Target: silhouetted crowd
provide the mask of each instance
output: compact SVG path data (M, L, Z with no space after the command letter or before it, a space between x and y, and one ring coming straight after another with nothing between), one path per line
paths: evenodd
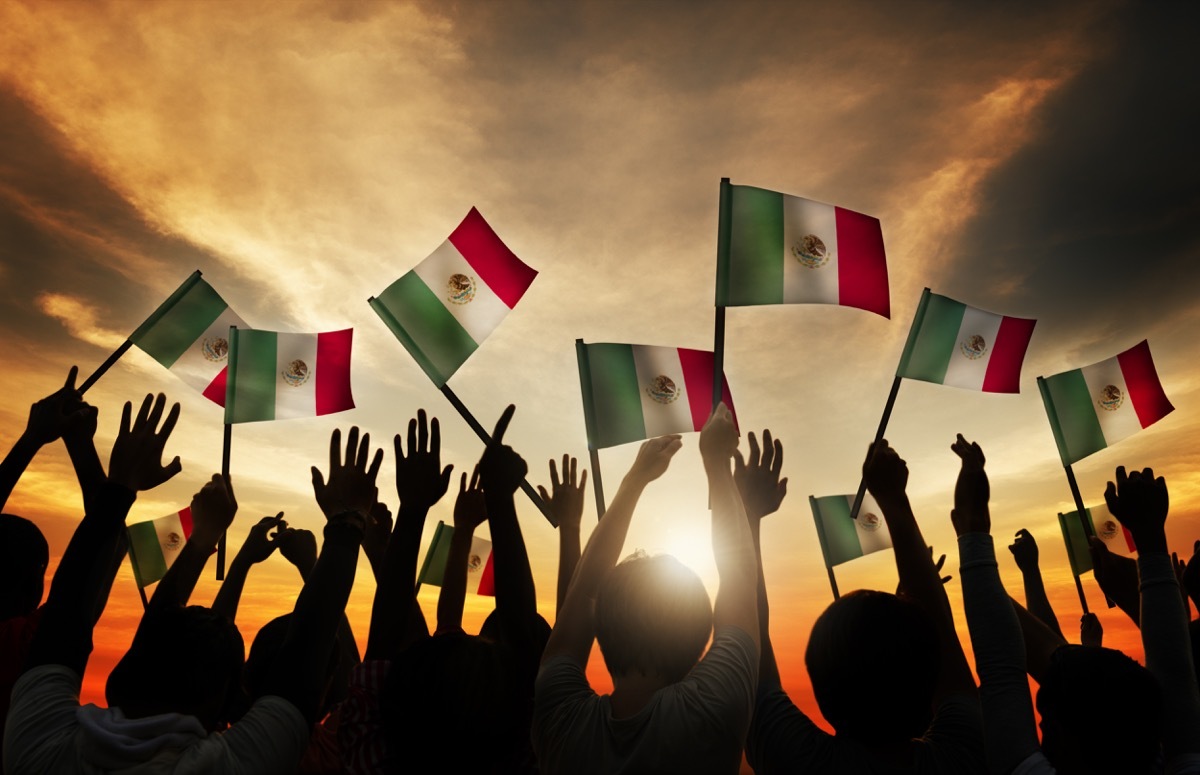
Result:
M179 457L162 462L180 411L160 394L125 406L106 470L94 445L98 413L76 391L74 369L64 387L32 406L27 426L0 465L0 509L40 448L61 438L77 473L85 510L42 602L50 548L37 525L16 515L0 516L0 706L4 715L4 773L735 773L744 755L758 773L1200 773L1200 708L1195 649L1200 640L1187 598L1200 609L1200 540L1186 565L1167 550L1167 485L1151 471L1117 471L1104 494L1109 510L1134 537L1137 560L1114 555L1093 538L1093 560L1100 587L1141 629L1146 665L1102 644L1097 617L1083 617L1079 645L1069 644L1045 594L1033 535L1021 530L1010 548L1024 579L1025 606L1011 598L1001 583L989 512L989 484L981 447L958 436L950 448L961 461L951 517L959 542L959 569L975 673L961 648L941 574L908 503L906 462L884 441L870 447L863 468L864 482L885 515L901 584L896 594L861 589L835 600L813 623L805 661L818 705L836 734L826 733L793 704L782 687L769 632L768 590L761 562L760 521L779 508L787 490L781 441L750 433L745 457L729 409L720 404L698 437L708 484L719 591L712 602L696 573L669 555L620 557L641 494L668 469L683 440L671 435L646 441L581 553L580 526L587 476L568 455L550 463L551 488L540 488L561 536L555 627L542 618L513 497L528 473L525 461L502 441L515 409L507 407L473 473L459 475L449 552L432 632L416 599L417 557L428 511L452 488L452 467L441 465L439 423L421 411L394 440L398 510L393 518L376 484L384 453L356 428L331 434L328 466L311 470L315 499L326 519L323 542L279 516L260 519L233 560L211 608L189 604L189 596L238 509L231 478L215 474L191 501L192 533L149 601L129 649L107 678L105 708L79 704L93 633L129 544L125 518L137 497L181 472ZM264 625L247 652L235 619L249 570L277 550L296 567L304 584L290 612ZM496 605L476 636L461 628L473 533L485 520L491 532ZM376 588L364 655L344 614L361 549L368 557ZM615 688L598 696L584 672L595 639ZM1029 676L1040 687L1031 702Z

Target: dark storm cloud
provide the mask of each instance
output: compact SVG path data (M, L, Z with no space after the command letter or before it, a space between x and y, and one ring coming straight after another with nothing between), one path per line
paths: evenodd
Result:
M1094 32L1113 41L1099 58L1042 106L1033 140L993 173L980 192L980 212L965 232L958 248L961 257L944 280L946 291L968 300L982 288L1009 288L1014 312L1039 316L1041 347L1070 348L1112 338L1086 352L1095 359L1108 356L1100 350L1121 350L1193 309L1200 289L1200 145L1200 51L1194 44L1200 24L1200 5L1173 3L1135 5L1103 20Z

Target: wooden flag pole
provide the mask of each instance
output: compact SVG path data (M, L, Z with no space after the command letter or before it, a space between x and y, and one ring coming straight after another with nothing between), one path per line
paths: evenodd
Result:
M593 400L591 386L590 366L586 351L586 346L582 338L576 338L576 344L577 364L580 377L581 393L592 473L593 488L596 502L598 520L602 518L606 509L598 451L594 446L593 441L596 436L594 425Z
M81 396L91 387L117 362L132 345L132 341L126 340L77 388L78 392Z
M491 444L491 436L476 419L448 385L444 384L439 388L442 393L463 418L480 439L487 445ZM520 485L521 489L530 499L552 526L558 527L548 507L528 481L524 478Z
M1090 613L1082 584L1078 575L1073 574L1074 581L1083 612L1085 615Z
M824 562L834 599L839 599L840 595L833 569L828 560L828 554L827 541L822 523L818 513L818 509L815 498L810 495L809 498L811 511L812 511Z
M1064 463L1064 469L1074 502L1078 511L1085 534L1090 540L1095 534L1089 520L1084 517L1086 509L1071 465ZM1085 614L1089 612L1083 596L1082 586L1077 576L1076 582ZM1110 609L1115 607L1115 602L1106 595L1105 600L1107 605Z
M231 435L232 424L226 422L224 427L221 474L228 481L230 469ZM222 581L225 577L225 568L227 535L227 531L222 533L217 546L217 556L216 579Z
M730 178L722 178L720 183L716 272L714 348L714 364L712 406L714 411L722 399L724 382L723 366L725 343L725 319L728 281L729 241L731 218Z
M140 598L143 605L144 612L148 607L148 599L144 589L138 581L135 573L135 585L137 585ZM130 559L131 564L136 568L137 564L135 557L135 553L133 543L129 542L127 553Z

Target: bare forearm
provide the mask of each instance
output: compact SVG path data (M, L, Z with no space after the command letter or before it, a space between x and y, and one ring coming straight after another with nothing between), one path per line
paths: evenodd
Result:
M367 659L389 659L401 643L416 635L418 617L423 622L414 591L417 559L421 536L427 514L427 509L406 509L402 503L378 579L368 636Z
M581 554L579 528L560 524L559 529L559 560L556 601L556 611L561 611L565 602L568 591Z
M215 546L219 537L194 532L185 544L179 555L158 584L151 599L149 609L171 606L185 607Z
M64 437L64 441L81 489L81 493L85 504L96 494L106 478L97 450L91 437L79 439Z
M757 564L758 577L757 592L757 606L759 621L760 655L759 672L759 686L775 688L781 686L781 681L769 631L769 606L761 553L761 521L754 519L749 523Z
M1026 604L1028 611L1065 641L1065 637L1052 607L1048 599L1040 569L1035 567L1027 571L1023 571L1023 580L1025 592Z
M235 621L241 597L251 564L239 554L231 563L225 579L222 583L212 604L211 609L223 615L232 622Z
M39 443L22 434L0 464L0 510L3 510L12 491L28 466L40 448Z
M714 607L714 627L730 625L738 626L758 641L760 626L757 607L759 573L754 544L742 502L731 473L728 460L705 462L712 505L712 543L720 584Z
M524 626L536 615L536 592L523 536L518 522L512 493L495 497L487 496L487 510L493 545L497 614L513 625Z
M472 539L472 533L465 528L456 527L451 542L437 608L437 631L444 631L461 628L466 589L467 567Z

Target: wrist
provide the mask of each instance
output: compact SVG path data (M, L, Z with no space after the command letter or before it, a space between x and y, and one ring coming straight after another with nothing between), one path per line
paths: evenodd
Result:
M1130 531L1139 554L1146 552L1155 552L1168 553L1168 547L1164 529L1161 528L1148 530Z

